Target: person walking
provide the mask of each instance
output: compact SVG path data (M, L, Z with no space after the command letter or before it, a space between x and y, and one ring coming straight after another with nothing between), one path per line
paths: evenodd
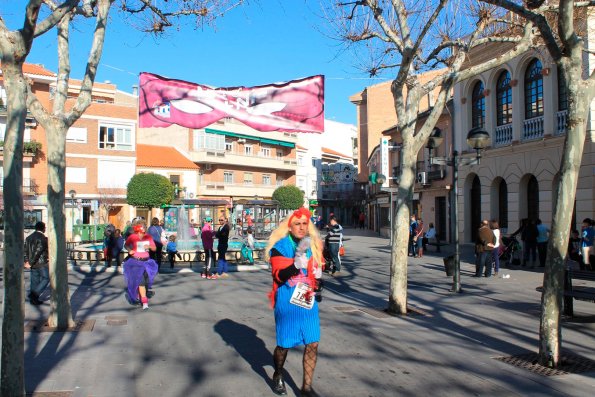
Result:
M546 258L547 252L547 246L549 238L550 229L539 219L537 219L536 224L537 234L536 239L537 247L539 262L539 267L545 267Z
M44 222L37 222L35 225L35 231L25 239L24 250L24 267L30 270L30 285L29 300L32 305L40 305L44 302L39 298L49 284L49 263L48 240L45 234L46 227Z
M229 238L230 230L227 220L224 216L220 216L219 221L220 225L217 231L215 236L218 240L217 250L218 254L217 268L217 272L220 277L228 277L228 263L225 258L228 247L228 242Z
M343 234L343 228L338 222L334 214L330 219L330 221L326 238L327 239L332 263L331 275L335 275L340 273L341 269L341 260L339 254L339 250L342 242Z
M479 229L476 244L476 270L475 277L481 277L483 272L485 277L491 277L492 271L492 265L491 261L494 244L494 234L490 228L487 220L483 220Z
M416 251L417 255L420 259L423 255L423 243L424 227L423 220L420 218L418 221L418 226L417 226L413 242L415 246L414 248Z
M409 244L408 248L409 256L417 257L416 256L416 245L414 241L414 237L416 234L416 232L418 225L415 214L412 214L410 218L409 239Z
M322 243L316 227L310 220L310 212L305 208L299 208L283 221L272 233L265 251L266 259L271 265L273 282L269 298L274 311L276 334L276 346L273 353L274 372L273 377L273 391L279 395L287 394L284 378L283 369L289 349L305 344L303 356L303 379L300 396L315 396L312 386L314 373L317 361L318 347L320 339L320 324L318 303L321 299L319 292L321 288L322 260Z
M492 252L492 260L494 264L494 276L497 277L499 272L499 259L500 251L501 233L497 219L493 219L490 223L490 227L494 236L494 241L495 241Z
M127 300L132 304L141 303L144 311L149 308L148 301L147 290L151 288L159 268L157 262L150 257L149 251L156 251L156 246L154 240L146 231L146 225L144 219L138 218L131 223L134 233L129 236L125 243L126 248L129 256L124 263L123 269L125 278L127 283Z
M211 268L215 260L215 253L213 248L215 232L212 227L212 218L210 217L205 218L205 223L201 231L201 238L205 255L205 265L204 270L201 275L202 278L211 279L217 279L217 274L211 274Z

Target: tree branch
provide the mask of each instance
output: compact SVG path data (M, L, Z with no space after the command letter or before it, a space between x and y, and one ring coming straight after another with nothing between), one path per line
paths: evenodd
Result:
M50 15L38 24L35 29L35 37L42 35L53 28L62 18L74 8L76 7L79 2L78 0L68 0L58 6L52 7L51 2L45 2L52 11Z

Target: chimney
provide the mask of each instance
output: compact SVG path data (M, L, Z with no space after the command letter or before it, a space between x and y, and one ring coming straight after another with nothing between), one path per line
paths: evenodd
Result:
M132 88L132 95L137 96L138 96L138 87L137 85L133 85Z

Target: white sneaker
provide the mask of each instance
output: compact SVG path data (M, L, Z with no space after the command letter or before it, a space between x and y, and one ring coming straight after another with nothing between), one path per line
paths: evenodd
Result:
M149 308L149 307L148 303L143 303L142 308L144 310L148 310Z

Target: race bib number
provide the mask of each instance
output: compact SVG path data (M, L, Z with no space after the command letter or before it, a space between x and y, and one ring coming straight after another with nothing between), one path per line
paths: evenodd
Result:
M314 294L311 293L311 289L309 285L305 283L298 282L290 300L290 303L307 309L312 309L314 302Z
M136 245L136 251L137 253L141 253L148 252L149 246L149 242L147 241L138 241Z

